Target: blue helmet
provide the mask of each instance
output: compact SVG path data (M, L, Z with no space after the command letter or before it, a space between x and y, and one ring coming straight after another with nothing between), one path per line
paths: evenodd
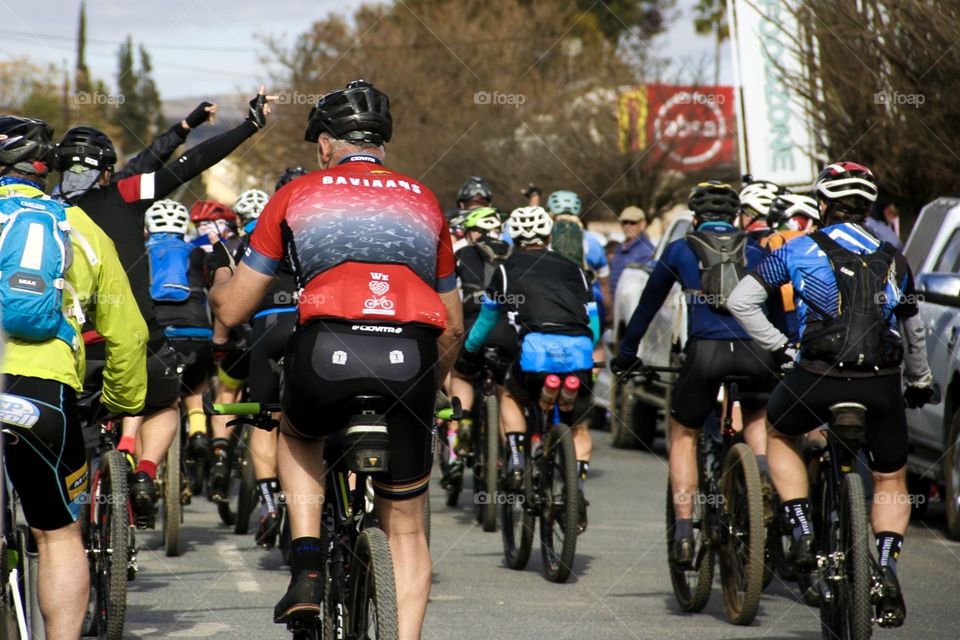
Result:
M552 192L547 200L547 209L552 215L567 214L579 216L581 211L581 202L579 197L575 192L566 190Z

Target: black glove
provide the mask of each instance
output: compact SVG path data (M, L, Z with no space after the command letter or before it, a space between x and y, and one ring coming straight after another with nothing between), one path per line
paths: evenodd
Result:
M262 94L258 94L249 102L249 106L247 120L251 122L260 130L266 123L265 105L267 105L266 96Z
M472 353L462 348L454 365L455 371L465 377L473 377L480 371L481 365L481 354L477 352Z
M610 360L610 367L615 376L619 377L632 371L643 367L643 363L641 359L636 357L629 358L624 356L618 352L616 356Z
M771 352L772 357L782 373L786 373L792 371L796 364L795 358L796 354L796 349L788 342L777 349Z
M235 261L233 256L221 240L212 244L212 251L205 256L204 263L204 271L208 286L212 286L217 270L221 268L226 268L230 269L231 273L235 270Z
M929 403L937 404L937 391L936 387L933 383L932 375L928 374L921 379L907 382L904 392L904 400L907 408L919 408Z
M213 106L211 102L203 101L184 119L190 129L194 129L207 121L211 115L210 112L206 111L206 108Z

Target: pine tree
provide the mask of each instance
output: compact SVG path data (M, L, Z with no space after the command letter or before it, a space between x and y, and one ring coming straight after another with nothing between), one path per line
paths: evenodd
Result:
M85 0L82 0L80 8L77 41L77 58L74 83L76 93L83 92L91 92L89 71L86 65L85 58L86 32Z
M119 144L125 154L135 153L141 148L147 145L162 124L161 103L159 93L152 78L152 65L149 55L141 45L139 50L140 56L139 67L135 67L133 38L129 37L122 43L118 55L118 73L117 82L118 92L122 99L115 112L115 122L121 130Z

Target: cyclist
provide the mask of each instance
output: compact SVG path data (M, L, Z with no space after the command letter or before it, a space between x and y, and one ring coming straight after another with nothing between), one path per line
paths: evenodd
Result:
M280 367L288 339L295 329L297 309L295 299L297 287L294 272L288 261L284 260L279 266L273 282L252 316L252 330L250 339L248 389L252 401L277 404L280 400ZM280 486L277 476L277 433L254 428L250 436L250 452L261 505L260 523L255 536L256 543L265 548L273 548L280 528L280 520L277 509ZM246 192L239 196L234 208L238 213L251 219L253 224L248 233L252 233L268 198L249 198ZM277 183L281 188L288 181L286 172ZM240 250L245 251L250 237L245 237ZM244 204L245 200L251 203L248 211Z
M113 241L129 278L134 295L151 334L148 344L148 390L143 419L124 419L124 429L119 448L131 453L138 430L142 444L142 452L130 490L138 527L153 527L155 521L157 494L154 482L158 463L165 455L177 432L179 422L176 404L180 393L175 351L163 334L149 291L150 278L144 240L144 214L148 207L218 162L264 126L273 96L265 96L262 87L260 93L250 101L247 117L240 125L218 136L208 139L189 150L176 161L150 172L135 174L114 182L112 176L118 153L107 135L91 127L74 127L57 144L56 168L61 172L60 195L66 202L82 207ZM201 119L181 122L179 126L194 127L207 120L210 112L205 110ZM100 347L95 345L87 355L93 360L104 360Z
M707 289L694 243L701 244L710 240L738 236L733 223L740 209L738 192L725 183L709 181L700 183L692 189L687 203L694 217L694 233L671 243L657 263L630 320L611 368L616 375L627 372L642 364L636 356L639 343L676 281L686 293L688 333L685 355L671 398L669 466L670 485L677 519L670 551L671 566L691 567L694 560L693 500L698 484L696 445L698 432L714 409L722 379L729 375L748 376L751 381L743 391L767 392L775 385L775 365L771 358L714 298L719 294ZM763 404L754 400L741 402L744 424L744 439L758 455L762 470L766 467L764 453L766 441ZM760 262L764 252L753 243L744 242L742 255L748 267Z
M260 189L248 189L240 194L237 198L232 208L240 218L243 224L242 228L245 235L251 233L256 224L257 218L269 199L268 194Z
M496 267L510 256L514 248L498 238L502 223L499 212L491 207L480 207L470 211L463 224L468 244L455 252L458 277L463 298L463 313L465 330L469 330L480 313L481 299ZM481 364L462 350L451 377L449 388L451 397L458 397L465 408L462 421L451 421L448 427L449 454L451 465L445 483L457 480L463 473L463 465L457 457L457 448L465 450L471 446L469 439L471 419L470 411L474 402L474 388L473 381ZM495 344L501 357L510 360L515 349L515 333L504 319L497 327ZM497 383L503 384L502 371L496 371Z
M66 216L74 251L72 263L66 268L58 337L42 340L20 336L8 326L14 310L4 294L4 327L8 330L4 342L2 412L6 471L20 497L23 513L37 543L40 563L38 591L47 639L79 638L89 596L89 569L78 517L88 486L88 467L76 400L84 375L84 346L79 334L84 312L89 312L107 347L102 403L110 413L137 413L144 404L147 328L134 300L113 244L79 207L64 207L43 193L52 149L52 128L43 121L13 116L0 116L0 211L6 217L29 202L30 209ZM4 236L0 255L22 262L6 232L15 224L4 218Z
M308 172L300 166L285 169L284 171L278 179L275 185L275 192L280 190L285 185L289 182L299 177L307 174Z
M591 406L593 349L600 336L600 326L596 303L585 273L572 262L547 248L553 223L547 211L540 207L522 207L510 214L510 229L518 249L499 268L488 285L479 316L473 325L465 344L466 352L475 353L482 347L504 309L516 315L514 322L519 332L520 354L511 366L505 380L506 391L501 398L500 411L509 449L504 481L510 489L519 490L525 465L527 423L523 413L530 399L538 397L546 376L552 373L570 373L581 379L577 398L571 411L561 414L565 422L572 425L582 495L589 465L591 443L587 422ZM587 527L586 501L581 494L580 530Z
M281 188L267 204L251 237L250 247L230 279L231 255L219 244L208 258L208 267L217 278L210 295L215 314L232 326L250 316L269 289L280 260L290 255L303 288L298 301L298 326L287 346L284 362L283 418L278 447L278 466L291 524L291 583L275 610L275 621L285 623L318 615L324 592L323 560L325 551L319 538L323 471L323 438L345 427L351 412L349 399L359 394L381 395L397 400L387 413L392 451L389 471L373 478L380 524L389 538L396 577L400 639L419 638L430 588L431 564L423 526L423 511L432 463L431 448L435 394L456 358L462 334L462 314L447 223L434 195L419 182L382 166L383 145L391 139L392 123L387 95L360 79L321 97L310 113L305 139L317 144L321 168Z
M769 234L772 227L768 225L767 217L771 205L776 197L786 190L782 187L772 182L760 180L754 181L750 175L744 176L743 185L739 193L740 209L739 226L756 241Z
M852 162L837 162L823 169L816 184L819 209L826 225L819 233L798 238L768 256L735 290L730 303L731 311L759 344L773 352L781 363L796 364L775 390L768 404L770 469L786 515L794 530L789 557L799 569L817 566L806 471L794 440L829 420L831 404L838 402L857 402L867 407L866 441L874 483L872 518L882 575L876 614L881 626L901 626L907 613L896 571L910 514L906 483L907 431L904 406L921 406L933 398L933 380L927 361L924 325L919 314L911 271L902 255L867 232L862 223L877 195L876 179L870 169ZM800 325L800 351L797 359L786 338L758 312L770 292L786 283L793 283ZM863 269L835 271L834 260L851 252L860 256ZM839 348L843 339L863 351L853 361ZM901 392L901 362L905 365L906 392ZM860 314L846 313L846 304L855 304ZM865 301L857 291L877 292Z
M490 207L493 197L492 190L484 178L480 176L469 176L458 190L457 201L457 207L443 212L448 221L454 242L453 247L455 252L467 244L463 224L469 212L477 208Z

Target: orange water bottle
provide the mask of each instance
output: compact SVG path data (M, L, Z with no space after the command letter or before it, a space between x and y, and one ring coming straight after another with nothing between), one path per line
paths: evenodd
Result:
M559 405L561 411L568 412L572 410L575 401L577 397L580 385L580 380L576 377L571 375L566 377L559 395Z
M556 402L561 386L561 381L558 376L551 374L545 378L539 401L540 407L545 411L550 409Z

